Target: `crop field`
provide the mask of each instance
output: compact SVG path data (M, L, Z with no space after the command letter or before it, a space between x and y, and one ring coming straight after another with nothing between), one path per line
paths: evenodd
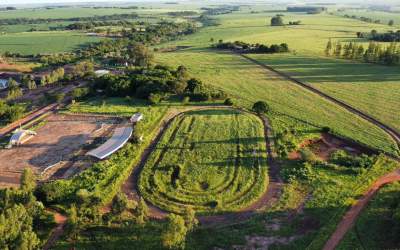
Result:
M244 207L254 201L267 189L267 178L266 152L263 125L258 117L232 110L204 110L190 112L174 120L151 155L140 176L139 187L142 194L152 203L166 210L177 212L182 212L185 206L191 206L199 212L233 211Z
M165 46L170 46L174 45L181 46L191 46L203 48L211 45L210 39L213 38L215 42L221 39L224 41L242 41L250 43L275 44L279 44L284 42L288 44L292 51L303 54L321 55L323 52L329 39L344 41L357 41L356 32L370 32L373 28L381 32L392 29L386 25L373 24L326 14L313 15L301 14L283 13L285 22L300 20L302 25L271 27L269 23L271 18L280 12L258 13L254 14L244 11L225 15L221 15L216 17L220 24L219 26L207 27L192 35L188 36L183 40L165 44Z
M400 121L398 112L400 109L400 71L398 67L394 66L385 66L370 64L320 57L285 55L284 57L273 55L248 55L251 57L276 69L289 74L295 78L310 84L324 92L345 102L371 115L381 121L400 131Z
M83 33L73 32L24 32L22 33L13 33L4 35L0 35L0 53L3 53L7 51L27 55L43 53L57 53L61 52L70 51L78 48L92 42L96 42L101 40L101 38L95 37L89 37Z
M362 213L356 222L352 230L348 232L346 236L343 240L338 249L376 249L380 248L391 249L395 248L400 244L398 236L395 233L394 227L398 227L398 220L397 215L399 208L400 182L395 182L382 188L370 202L367 207Z
M272 110L271 114L276 131L289 127L300 127L304 131L311 131L326 126L330 127L334 132L375 148L383 149L389 152L396 153L397 147L389 136L380 129L337 106L302 88L259 67L237 55L229 53L219 53L209 50L204 51L194 50L189 50L178 52L157 54L157 60L171 66L186 65L191 73L197 76L205 82L222 89L236 99L239 105L249 108L255 101L264 100L269 104Z

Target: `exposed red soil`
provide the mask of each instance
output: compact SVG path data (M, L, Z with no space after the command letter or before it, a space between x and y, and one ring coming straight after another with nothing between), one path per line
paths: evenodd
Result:
M332 250L336 248L347 232L351 229L362 210L366 207L368 203L377 191L384 185L396 181L400 181L400 169L392 172L381 177L373 183L370 187L365 193L362 198L359 199L350 209L345 215L342 220L338 225L335 231L330 238L326 243L323 249L326 250Z
M46 123L44 126L37 129L37 135L23 145L9 149L0 149L0 159L8 159L0 161L0 187L18 186L20 176L24 168L29 167L33 169L35 173L39 174L47 167L61 161L69 161L74 154L81 149L83 145L87 143L98 135L92 133L98 128L100 124L109 120L109 118L93 117L61 115L54 114L45 119ZM106 127L112 126L107 123Z
M307 147L310 148L313 153L319 158L324 161L329 160L330 155L334 152L338 150L343 150L353 155L359 155L363 153L368 154L374 153L374 151L355 143L339 137L327 133L323 133L320 138L312 140L306 140L302 142L299 146L299 148L303 148ZM297 160L301 158L299 151L294 151L289 154L288 158L291 160Z
M53 212L54 218L55 221L57 225L56 228L54 228L48 240L43 247L43 250L47 250L51 248L59 238L63 235L65 226L67 222L67 217L57 212Z

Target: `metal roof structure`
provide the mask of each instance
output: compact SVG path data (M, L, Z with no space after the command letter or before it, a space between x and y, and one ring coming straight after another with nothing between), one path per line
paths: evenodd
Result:
M127 125L127 126L117 128L111 138L108 140L103 144L97 148L88 152L86 155L89 155L97 158L101 160L109 156L125 145L131 136L133 131L133 129L131 125Z
M36 136L36 132L28 130L19 129L15 131L11 137L10 140L9 144L12 145L20 145L32 138L35 134Z
M130 122L135 123L136 123L143 119L143 114L141 113L136 113L130 118Z

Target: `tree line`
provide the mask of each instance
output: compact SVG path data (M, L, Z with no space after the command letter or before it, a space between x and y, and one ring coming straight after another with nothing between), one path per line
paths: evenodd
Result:
M353 43L354 42L345 43L333 43L329 40L326 47L325 52L326 56L331 56L335 57L340 58L363 61L369 63L374 63L386 65L400 65L400 46L396 43L392 43L387 46L383 46L382 44L374 42L370 42L366 48L363 44Z
M367 17L361 16L359 17L355 15L351 15L351 16L347 14L346 14L342 17L348 18L355 19L365 22L370 23L381 24L381 20L379 19L374 19ZM394 21L395 20L389 20L387 24L390 26L393 26L395 24Z
M245 53L259 53L263 54L284 53L289 52L289 49L288 44L284 43L280 44L273 44L269 46L268 45L260 44L251 44L240 41L230 42L225 42L225 43L220 41L219 43L212 45L213 48L226 50L239 51Z
M400 42L400 30L395 31L397 32L391 31L390 31L383 33L379 33L375 30L370 31L372 32L357 32L357 37L360 38L366 38L370 40L382 42Z
M135 19L139 17L139 15L135 13L132 13L128 14L118 14L98 16L87 17L83 17L61 18L12 18L0 19L0 25L6 25L29 24L38 24L42 23L63 22L77 22L81 21L83 22L106 21L112 20L129 19Z

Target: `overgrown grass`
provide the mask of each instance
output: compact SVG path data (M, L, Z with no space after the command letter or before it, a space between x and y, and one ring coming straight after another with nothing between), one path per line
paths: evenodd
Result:
M249 204L255 200L263 193L267 186L267 178L266 151L263 126L260 119L253 115L233 110L204 110L190 112L174 120L157 146L156 150L152 153L140 176L139 187L142 195L154 204L164 209L175 212L182 212L185 206L191 205L199 212L210 212L235 211Z

